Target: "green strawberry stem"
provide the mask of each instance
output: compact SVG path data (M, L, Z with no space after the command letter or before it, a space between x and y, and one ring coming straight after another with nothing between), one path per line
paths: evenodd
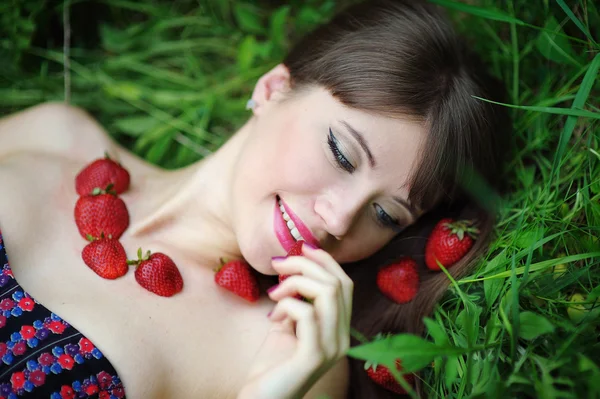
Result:
M108 237L105 237L104 231L103 233L102 231L100 237L95 237L90 234L86 234L86 239L91 242L98 240L103 240L107 238L110 239L112 239L112 234L109 234Z
M220 265L212 270L216 273L218 273L227 262L228 262L226 258L220 257L219 259Z
M108 184L107 187L103 190L99 187L95 187L92 192L91 195L94 196L105 194L117 195L116 191L113 190L114 184L112 183Z
M138 258L137 260L127 260L127 264L131 266L138 266L143 262L149 260L151 253L150 249L146 252L145 256L142 255L142 251L141 246L138 250L137 254Z
M465 233L469 235L475 241L480 232L478 228L474 225L476 221L470 220L461 220L450 223L446 223L445 226L446 228L450 229L452 234L456 234L459 238L459 240L463 240Z

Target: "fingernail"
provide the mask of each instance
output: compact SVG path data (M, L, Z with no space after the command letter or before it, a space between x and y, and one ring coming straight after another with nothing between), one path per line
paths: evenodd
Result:
M303 247L304 245L313 250L319 249L317 247L307 242L304 242Z
M272 261L279 262L277 261L281 261L287 258L284 256L275 256L277 257L272 257Z
M280 284L277 284L267 289L267 293L270 293L276 289L279 285Z

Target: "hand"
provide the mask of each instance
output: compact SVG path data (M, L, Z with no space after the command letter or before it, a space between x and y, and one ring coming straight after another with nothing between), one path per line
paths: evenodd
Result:
M316 382L333 366L344 357L350 343L350 322L352 306L353 283L336 261L325 251L302 246L304 257L294 256L273 263L273 267L281 274L292 275L269 294L270 298L278 302L270 316L273 325L250 371L246 382L237 398L285 399L302 398ZM297 293L312 301L312 304L293 298Z

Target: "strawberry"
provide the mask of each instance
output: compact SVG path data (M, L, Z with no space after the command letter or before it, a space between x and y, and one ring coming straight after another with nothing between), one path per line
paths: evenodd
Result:
M97 274L101 277L107 279L115 279L126 274L128 270L127 258L126 253L122 245L117 239L105 238L103 236L99 239L95 239L90 236L91 242L82 250L82 258L85 264Z
M112 184L116 193L120 194L124 192L129 188L130 180L129 172L118 163L112 160L106 152L104 158L98 159L89 164L76 176L75 185L76 190L79 195L90 195L95 188L103 188L110 184Z
M151 292L164 297L170 297L181 291L183 287L183 279L177 267L171 258L162 253L151 253L149 250L143 258L141 247L138 251L138 260L130 260L126 262L130 265L137 265L135 272L135 279L141 286Z
M436 261L439 261L445 268L449 268L462 258L470 249L473 245L479 231L476 227L473 226L473 221L466 220L456 221L450 218L445 218L438 222L432 231L427 242L425 252L425 262L428 268L432 270L441 270Z
M376 279L377 284L381 292L389 298L394 301L401 304L409 302L416 296L419 288L419 276L417 270L417 264L411 257L403 257L395 263L385 266L379 270Z
M287 254L287 257L294 256L301 256L303 255L302 250L302 246L304 242L303 240L298 240L292 247ZM289 277L291 276L289 275L279 275L279 284L280 284ZM302 300L304 299L301 295L297 294L294 297L297 299Z
M123 200L117 197L109 185L106 190L94 189L93 194L80 197L76 203L74 215L77 226L82 237L86 238L90 235L95 238L99 238L103 232L106 237L117 239L122 235L129 225L129 214L126 206Z
M259 299L260 293L257 279L256 279L249 264L243 260L234 260L227 262L221 261L222 265L216 269L215 280L216 284L251 302L255 302Z
M366 362L364 367L369 377L377 384L389 390L398 394L407 394L406 390L398 383L388 368L382 365L378 365L377 363ZM409 385L414 385L414 374L406 374L402 376ZM402 370L400 359L396 359L395 364L398 371Z

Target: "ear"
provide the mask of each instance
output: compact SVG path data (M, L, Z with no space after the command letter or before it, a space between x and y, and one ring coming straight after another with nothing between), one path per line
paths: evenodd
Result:
M254 89L252 97L256 104L253 111L255 115L259 115L267 103L280 97L282 94L290 89L290 76L288 68L283 64L278 64L278 65L261 77L258 81Z

